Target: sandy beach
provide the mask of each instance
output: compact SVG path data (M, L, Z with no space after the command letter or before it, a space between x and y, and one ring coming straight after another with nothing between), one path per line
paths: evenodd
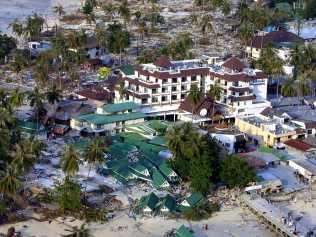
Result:
M26 18L26 17L34 12L44 16L49 26L53 24L58 20L57 17L53 12L52 7L60 4L63 6L66 12L72 11L77 9L80 5L80 0L10 0L0 0L0 6L1 4L0 13L0 31L6 33L10 33L10 30L8 28L9 24L16 19L22 20Z
M120 213L112 220L107 223L101 224L92 223L87 225L91 231L92 236L97 237L161 237L168 231L174 228L178 228L183 224L193 229L197 237L217 236L222 237L275 237L275 235L267 230L255 220L254 216L248 213L244 213L240 208L234 208L234 209L217 213L213 217L208 220L197 222L189 222L185 220L177 220L163 219L162 217L148 218L144 218L135 220L128 217L127 213ZM15 226L16 230L21 232L26 237L36 236L37 237L53 237L60 236L68 232L64 231L72 226L78 226L82 223L79 221L75 221L70 218L64 220L60 218L51 222L40 222L33 220L22 222L12 225L8 225L0 226L0 233L5 233L10 226ZM208 223L208 230L204 230L203 226Z

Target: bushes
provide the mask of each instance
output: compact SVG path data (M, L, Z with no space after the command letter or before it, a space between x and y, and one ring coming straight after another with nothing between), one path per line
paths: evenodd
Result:
M208 202L210 201L205 201L201 203L185 212L184 215L186 219L194 221L198 221L203 219L207 219L211 217L213 213L218 211L220 210L220 206L218 203Z

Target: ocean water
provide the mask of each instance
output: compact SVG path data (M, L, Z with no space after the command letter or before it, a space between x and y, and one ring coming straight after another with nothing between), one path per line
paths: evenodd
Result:
M75 10L80 6L80 0L0 0L0 30L1 32L10 34L9 24L16 19L23 20L29 15L35 12L41 15L46 19L49 24L56 21L57 17L53 12L52 8L58 4L61 4L64 8L66 12L70 11Z

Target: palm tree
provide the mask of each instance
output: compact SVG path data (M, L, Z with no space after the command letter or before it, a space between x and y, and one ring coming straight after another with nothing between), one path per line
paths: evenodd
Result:
M213 100L212 117L212 124L214 123L215 111L215 101L219 101L221 98L221 96L223 92L223 88L217 83L213 84L210 87L209 93L211 97Z
M11 165L6 168L6 172L5 174L0 181L0 193L5 196L9 197L13 197L15 196L17 191L20 186L20 182L17 177L18 175L18 171L16 167L13 165Z
M104 153L106 150L105 144L103 140L100 138L96 138L89 144L85 150L84 155L84 160L89 164L89 168L87 180L89 179L92 166L95 166L100 164L104 162ZM84 194L85 192L86 194L87 187L87 183L86 185Z
M23 23L22 24L19 20L15 19L14 21L9 24L9 26L14 34L19 37L23 36L24 32L24 28Z
M76 174L79 170L79 156L75 149L73 145L67 145L61 159L60 163L63 171L67 176L72 176Z
M209 32L213 30L212 19L212 17L209 13L208 15L204 15L202 16L199 24L200 24L202 35L203 33L204 37L205 39L206 37Z
M119 83L119 85L118 89L120 101L123 101L127 94L127 90L126 90L124 82L123 81Z
M102 8L105 13L110 15L110 19L111 21L113 20L113 16L114 14L117 10L117 6L111 3L107 4L104 4L102 7Z
M8 109L2 108L0 106L0 128L4 128L3 129L10 127L13 124L15 120L11 113L7 110Z
M295 96L296 92L295 84L295 80L288 80L282 87L282 88L281 92L283 96L287 96L290 97Z
M92 235L90 234L90 230L85 227L85 224L82 224L80 227L74 226L71 230L67 229L66 231L70 232L70 234L64 235L61 236L66 237L91 237Z
M15 148L11 155L13 157L12 164L14 164L16 166L17 170L23 173L27 172L31 167L35 164L37 156L34 153L31 142L27 140L24 140L19 143L15 145Z
M24 100L24 96L25 94L20 92L18 88L16 89L11 93L10 100L10 104L14 107L18 107L22 106Z
M278 98L279 90L279 78L283 73L283 65L284 63L282 59L278 56L276 51L270 43L266 48L261 51L260 57L257 61L256 63L260 69L261 69L270 76L270 78L277 76L277 96Z
M46 96L47 101L51 104L55 104L55 102L59 102L61 98L61 90L58 90L56 86L57 85L53 85L50 89L51 90L47 91Z
M245 48L250 39L252 39L253 33L254 33L253 26L252 24L244 23L240 26L239 31L239 36L245 46Z
M128 23L130 22L131 18L131 14L128 6L128 2L127 0L123 0L121 4L118 9L118 11L121 17L123 18L125 27L126 28Z
M25 34L29 39L34 40L38 40L40 39L40 35L46 22L44 18L36 13L33 13L33 15L28 16L26 20L25 27Z
M36 86L35 89L31 92L29 93L28 98L30 102L30 106L36 109L35 110L35 111L37 123L37 131L38 133L39 124L39 120L40 114L42 114L44 110L44 107L43 102L44 96Z
M202 95L200 90L197 85L193 84L190 89L189 93L188 94L188 99L192 106L192 123L193 121L193 117L196 111L195 112L197 104L200 102Z
M21 85L23 84L21 75L20 77L20 73L28 64L26 58L20 53L16 53L14 57L14 59L10 64L10 69L16 73L16 77L18 78Z
M167 144L168 148L172 153L174 158L175 157L180 157L182 156L183 144L182 135L182 130L180 126L173 126L168 132L166 136L168 141Z
M65 15L65 11L62 5L59 4L53 7L53 12L59 16L60 17L64 16Z

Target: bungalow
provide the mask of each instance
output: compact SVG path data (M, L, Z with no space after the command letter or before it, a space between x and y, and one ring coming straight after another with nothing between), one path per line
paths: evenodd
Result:
M158 168L161 173L166 177L167 177L168 180L172 182L176 182L179 181L179 178L175 171L171 169L167 162L163 162Z
M163 175L154 167L153 166L152 173L153 186L158 189L162 189L169 188L170 186L170 185Z
M161 203L159 207L160 207L160 213L164 214L169 213L175 212L177 207L176 202L173 197L172 198L169 194L162 198L162 199Z
M193 207L197 205L199 203L204 199L203 195L200 193L192 193L191 195L187 197L184 201L182 201L180 205L184 207Z
M159 198L153 193L152 193L147 196L141 198L139 208L145 216L146 215L152 215L156 212L159 202Z
M138 175L146 176L146 177L150 176L149 170L146 167L139 163L134 163L128 167L137 175L140 174Z
M189 230L191 229L189 229L183 225L178 229L176 230L175 235L177 237L194 237L193 233Z

